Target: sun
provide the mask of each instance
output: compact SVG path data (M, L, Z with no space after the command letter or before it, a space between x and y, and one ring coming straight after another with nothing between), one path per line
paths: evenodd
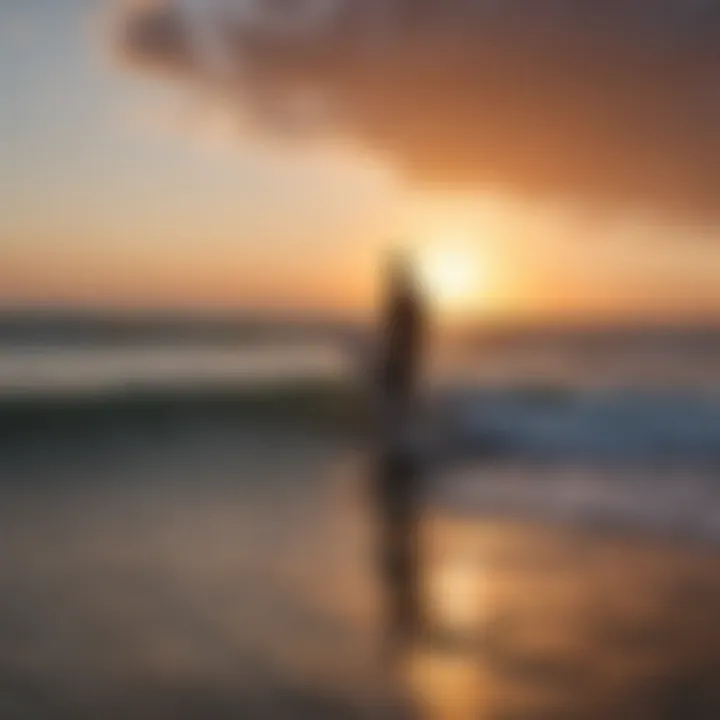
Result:
M418 255L420 281L432 301L444 310L453 312L468 310L481 303L488 291L488 266L473 248L457 245L439 244L423 248Z

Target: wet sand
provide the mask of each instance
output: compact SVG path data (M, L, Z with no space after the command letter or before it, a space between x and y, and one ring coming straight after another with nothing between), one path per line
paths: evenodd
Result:
M69 718L206 719L223 718L316 719L400 716L389 697L410 697L418 717L434 719L595 718L720 718L720 552L707 546L584 530L427 512L423 520L423 599L431 630L403 654L394 672L378 663L382 635L376 585L370 555L374 530L363 491L363 457L343 443L285 431L259 432L207 416L169 425L160 433L108 427L92 446L63 452L46 438L14 453L12 463L0 459L0 717L8 720Z
M425 718L714 718L720 716L720 630L716 618L720 603L720 557L708 548L670 545L657 541L514 523L454 521L447 517L428 522L430 564L427 595L438 639L418 648L407 665L409 681Z

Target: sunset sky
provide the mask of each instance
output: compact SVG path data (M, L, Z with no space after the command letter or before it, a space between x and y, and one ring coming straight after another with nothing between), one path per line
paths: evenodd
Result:
M686 19L684 46L659 22L644 60L623 59L639 75L625 83L622 69L598 60L609 37L614 58L649 35L646 26L616 15L604 16L606 38L593 17L591 42L567 42L566 53L591 46L582 65L598 83L595 96L569 71L559 74L542 42L573 37L577 17L563 15L563 1L549 3L557 14L550 29L493 16L505 39L463 55L452 35L455 19L415 17L409 30L396 18L376 55L366 55L367 37L349 31L256 41L257 25L231 36L209 34L218 1L121 3L98 0L9 0L0 11L0 305L121 308L240 309L361 312L370 307L380 254L397 241L444 269L446 287L454 278L468 287L449 301L455 311L486 316L676 320L720 319L720 216L712 201L720 187L720 99L702 89L720 74L718 54L696 55L698 18ZM540 65L537 77L518 87L521 70ZM237 68L255 71L240 91ZM635 8L652 8L653 0L636 0ZM371 1L365 7L413 4ZM695 82L690 96L682 70ZM460 277L463 261L473 267ZM248 49L241 64L235 53Z

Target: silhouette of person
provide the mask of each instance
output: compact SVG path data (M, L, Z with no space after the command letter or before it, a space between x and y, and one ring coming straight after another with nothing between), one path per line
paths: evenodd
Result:
M388 273L385 306L382 319L381 372L381 391L388 408L398 413L406 413L410 411L417 392L424 331L424 311L419 290L408 261L404 256L396 255L391 260Z
M418 389L425 331L425 314L420 294L407 259L395 256L390 264L387 282L387 297L382 319L378 373L380 421L375 487L379 521L381 574L384 586L388 637L393 647L409 640L417 631L420 618L418 578L418 502L420 475L420 464L412 440L412 430L416 421Z

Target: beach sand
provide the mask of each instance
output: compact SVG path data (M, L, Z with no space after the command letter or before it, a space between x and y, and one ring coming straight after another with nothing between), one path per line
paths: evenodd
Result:
M72 443L45 435L18 444L0 459L0 715L4 720L74 718L178 720L226 718L315 719L400 716L397 697L413 704L417 717L445 719L578 718L720 718L720 554L712 547L627 533L620 534L481 516L461 517L428 508L422 521L424 609L432 631L406 650L393 670L379 664L382 630L371 550L375 528L363 489L365 457L345 441L209 415L145 427L122 419Z

